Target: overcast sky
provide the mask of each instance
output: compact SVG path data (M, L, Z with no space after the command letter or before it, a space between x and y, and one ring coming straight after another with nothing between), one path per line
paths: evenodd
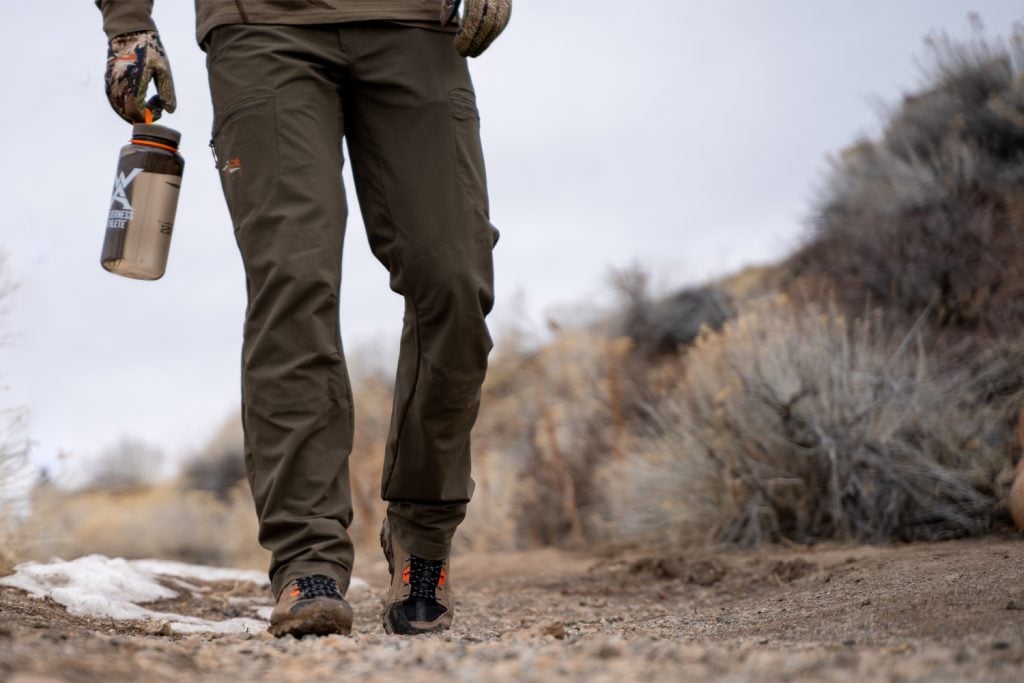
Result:
M770 262L797 244L828 155L877 130L877 100L893 103L922 82L916 60L926 56L922 40L933 29L968 37L968 12L978 12L991 35L1005 35L1024 12L1017 1L865 0L647 0L517 0L508 32L472 66L481 112L494 222L503 232L496 254L497 288L495 323L525 314L534 323L574 305L599 305L607 299L606 276L610 266L647 265L662 288L684 286L753 262ZM7 89L0 115L0 185L6 211L0 224L0 245L8 254L4 275L20 284L0 325L12 336L0 353L0 406L25 406L36 460L49 463L61 449L84 461L125 435L146 439L176 456L200 447L226 417L237 411L244 276L208 147L211 114L203 57L195 44L191 1L157 0L155 14L175 75L180 110L164 121L182 132L186 169L167 275L159 282L138 282L110 275L98 264L117 153L131 131L108 107L102 88L106 43L92 0L6 3L0 54ZM371 257L354 200L345 251L342 303L343 334L347 348L393 349L403 309L381 265Z

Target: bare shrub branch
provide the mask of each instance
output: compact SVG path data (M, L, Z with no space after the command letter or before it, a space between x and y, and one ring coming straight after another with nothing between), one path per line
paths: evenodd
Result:
M698 538L747 545L784 540L811 542L827 539L866 541L932 539L980 533L988 528L998 502L995 479L1008 464L1013 447L1005 423L1020 401L1020 389L1002 400L979 401L973 372L929 365L918 329L908 338L893 337L883 318L851 323L834 307L794 308L789 301L780 300L748 311L717 334L706 335L687 356L679 389L658 408L669 427L659 439L637 439L626 462L610 465L605 474L610 508L620 531L651 532L668 527L678 542ZM1005 360L993 357L981 362L987 372L1006 372Z

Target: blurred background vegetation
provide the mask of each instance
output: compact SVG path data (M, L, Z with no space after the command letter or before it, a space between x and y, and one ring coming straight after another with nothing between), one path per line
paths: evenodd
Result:
M458 549L498 550L600 542L672 545L939 539L983 533L1007 521L1006 497L1015 463L1021 458L1020 415L1024 390L1024 31L1019 26L1007 40L988 40L978 26L968 41L937 34L926 43L928 87L890 106L880 138L857 141L832 159L803 243L785 260L664 296L653 296L642 268L625 268L610 276L619 299L598 319L555 326L542 344L522 330L506 329L498 338L474 439L476 496L456 542ZM171 478L157 477L160 449L127 439L104 453L87 484L71 491L42 476L30 491L31 516L16 514L25 504L1 487L0 564L93 552L126 557L159 557L264 568L267 558L256 542L256 522L242 466L241 426L234 417ZM391 402L392 380L377 373L356 375L356 439L351 461L356 543L364 551L373 546L384 507L377 493ZM23 439L14 429L0 441L0 482L10 482L25 470Z

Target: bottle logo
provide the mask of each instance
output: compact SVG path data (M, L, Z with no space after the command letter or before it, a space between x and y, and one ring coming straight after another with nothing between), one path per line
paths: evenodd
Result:
M120 172L115 182L112 198L112 202L116 201L122 205L123 210L128 211L134 211L127 196L127 190L129 186L138 175L142 172L143 168L134 168L126 177L124 172Z
M114 188L111 199L111 206L108 218L107 229L125 229L134 216L134 210L127 195L128 188L134 180L143 170L142 168L135 168L126 175L121 171L115 181ZM121 205L121 210L115 209L115 202Z

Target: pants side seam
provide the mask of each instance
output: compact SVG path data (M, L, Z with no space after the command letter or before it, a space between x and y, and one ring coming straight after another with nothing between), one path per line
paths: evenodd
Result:
M420 328L418 311L415 302L409 296L410 306L413 314L414 346L415 355L414 378L400 416L396 420L394 448L391 467L388 473L387 484L382 492L384 500L388 500L388 493L394 472L397 466L400 454L400 445L404 428L407 422L407 417L410 410L419 384L421 363L422 363Z

